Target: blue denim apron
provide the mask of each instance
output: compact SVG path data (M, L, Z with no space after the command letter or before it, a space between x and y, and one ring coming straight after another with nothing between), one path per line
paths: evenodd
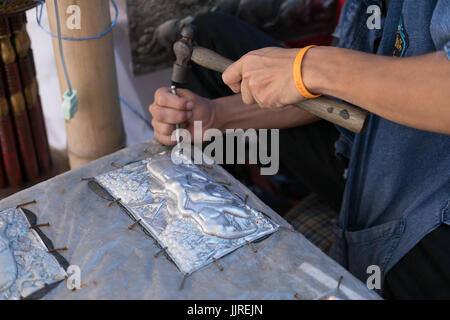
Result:
M379 265L384 276L411 249L425 236L443 223L450 224L450 135L439 134L418 130L397 124L372 114L365 130L361 135L354 135L340 128L342 135L336 146L338 153L350 156L350 164L347 176L347 184L342 209L335 230L335 241L331 252L331 256L364 282L368 279L367 268L371 265ZM383 6L382 1L372 0L347 0L339 25L335 33L340 39L340 47L374 53L376 40L381 41L377 53L381 55L392 56L396 49L404 57L420 55L441 50L450 60L450 0L391 0L387 18L382 20L382 30L369 30L366 24L368 17L367 8L371 5Z

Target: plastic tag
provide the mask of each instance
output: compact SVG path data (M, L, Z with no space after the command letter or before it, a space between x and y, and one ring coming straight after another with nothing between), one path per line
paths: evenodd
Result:
M66 91L63 96L63 102L62 106L63 110L63 115L65 120L72 120L78 110L78 103L77 92L76 90L72 90L72 94L69 93L69 91Z

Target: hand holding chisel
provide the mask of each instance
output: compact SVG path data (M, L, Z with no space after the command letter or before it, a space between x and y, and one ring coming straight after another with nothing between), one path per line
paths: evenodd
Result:
M176 124L176 137L177 145L179 146L181 142L180 131L179 133L180 125L178 124ZM177 91L177 86L174 84L172 84L171 89L171 93L176 96L178 96Z
M182 32L182 39L174 44L174 51L176 56L176 60L173 67L171 92L178 97L177 89L180 84L184 84L188 82L189 68L190 58L192 50L191 40L193 37L193 28L184 28ZM180 133L179 132L180 126L178 123L176 126L176 133L177 145L180 145L181 141Z

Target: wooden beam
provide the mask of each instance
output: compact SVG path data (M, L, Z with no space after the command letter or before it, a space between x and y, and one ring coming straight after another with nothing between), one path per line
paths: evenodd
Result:
M73 88L78 91L79 109L73 120L66 121L67 139L67 147L71 169L76 168L94 160L123 148L125 144L125 136L121 112L115 62L113 38L111 32L99 39L84 41L63 41L63 49L68 71ZM111 25L110 0L58 0L59 14L61 21L61 31L63 37L80 38L90 37L104 32ZM69 30L66 23L69 16L66 12L70 5L78 5L81 10L81 29ZM67 89L58 49L58 40L54 38L53 43L61 91L61 96ZM57 33L55 12L53 0L46 1L49 18L50 29L53 34Z

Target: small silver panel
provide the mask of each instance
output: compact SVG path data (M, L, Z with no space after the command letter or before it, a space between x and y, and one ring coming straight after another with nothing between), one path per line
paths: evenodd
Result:
M233 193L225 183L215 179L204 169L194 164L190 160L172 161L170 152L164 152L150 158L95 177L96 181L116 199L121 199L121 202L141 225L158 241L183 273L189 274L201 268L246 244L261 238L276 231L279 227L262 213L254 209L246 203L246 196Z

